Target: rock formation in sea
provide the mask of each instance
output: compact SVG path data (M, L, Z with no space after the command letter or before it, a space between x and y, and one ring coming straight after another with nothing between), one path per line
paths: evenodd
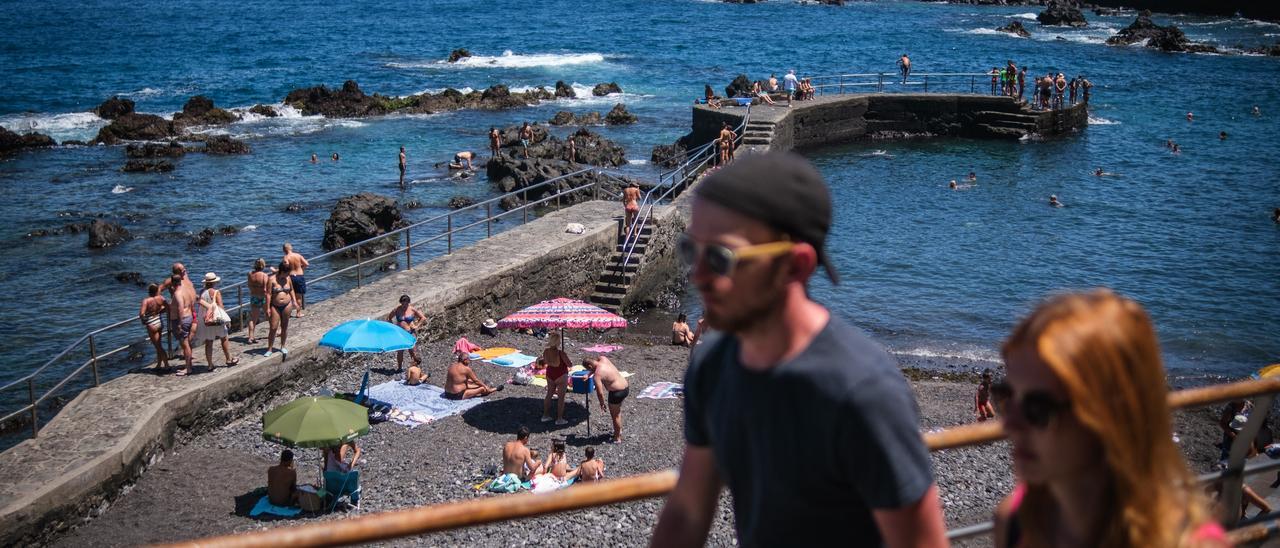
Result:
M1107 39L1106 43L1110 45L1129 45L1142 42L1148 47L1159 49L1168 52L1217 52L1217 48L1211 45L1191 42L1179 28L1173 25L1165 26L1156 25L1151 19L1151 14L1150 10L1145 10L1137 16L1133 23L1121 30L1115 35Z
M603 123L603 118L599 112L593 111L578 115L568 111L558 111L547 123L554 126L576 125L580 126L587 125L599 125Z
M173 119L173 127L175 132L184 133L188 128L196 126L206 126L225 125L236 121L240 118L229 111L216 107L212 100L202 95L197 95L190 98L184 106L182 111L174 114Z
M130 233L120 225L115 223L94 219L90 225L88 231L88 236L87 247L97 249L109 247L122 243L130 238Z
M744 74L739 74L729 85L725 87L725 97L745 97L750 96L753 85L752 81Z
M251 113L270 118L278 117L280 115L275 108L261 104L256 104L248 110Z
M638 117L627 111L624 104L618 103L609 111L605 117L605 123L609 125L624 125L637 123Z
M608 83L599 83L594 86L592 90L592 96L602 97L610 94L623 92L622 88L615 82L610 82Z
M134 112L135 104L132 100L113 96L96 107L93 112L103 119L112 120Z
M1068 26L1078 28L1088 26L1076 0L1050 0L1044 11L1037 15L1037 19L1042 25L1051 26Z
M687 134L677 139L672 145L657 145L652 148L650 161L655 165L664 168L674 168L687 160L688 149L688 145L692 135Z
M172 122L156 115L130 112L118 116L108 125L100 129L98 134L91 144L117 144L123 141L150 141L167 140L177 135Z
M325 223L322 249L330 251L373 238L407 225L394 199L373 193L361 193L342 198L334 205L329 218ZM399 244L399 237L381 239L376 242L361 246L363 257L367 258L395 250ZM353 257L357 254L352 250L345 254Z
M454 63L464 58L471 57L472 55L470 51L465 48L459 48L450 52L448 57L447 62Z
M211 136L205 142L204 152L211 154L218 155L249 154L251 150L247 143L237 140L225 135Z
M529 149L530 158L524 159L519 141L504 139L505 149L486 164L486 174L500 192L507 193L530 187L560 176L581 170L584 164L606 167L617 167L626 164L624 149L619 145L585 128L580 128L569 136L575 142L575 161L570 163L567 142L549 134L539 126L535 126L535 137ZM502 201L501 206L506 209L511 209L520 205L525 200L534 201L547 194L571 189L598 180L615 193L621 190L621 184L591 172L568 178L550 188L540 188L529 192L527 196L509 197ZM567 196L562 198L564 203L573 203L581 199L591 199L588 193L581 196ZM518 131L517 125L503 129L504 135Z
M1013 21L1008 24L997 28L995 30L1012 34L1026 38L1031 36L1031 32L1027 31L1020 21Z
M12 152L28 148L45 147L56 146L57 144L52 138L46 135L38 133L17 134L0 126L0 154Z
M175 165L166 159L155 160L129 159L121 170L127 173L160 173L174 171Z
M571 85L566 84L564 81L560 80L555 83L554 88L554 98L576 98L576 92Z
M127 145L125 149L126 158L171 158L182 157L187 151L183 145L176 141L171 141L167 143L153 143L131 144Z

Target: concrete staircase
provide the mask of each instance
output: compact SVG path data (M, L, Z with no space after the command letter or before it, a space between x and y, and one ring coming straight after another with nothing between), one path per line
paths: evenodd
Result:
M747 123L743 133L742 145L747 146L761 146L768 148L771 144L775 123L767 121L755 120L749 120Z
M615 249L607 262L603 272L589 299L590 303L616 314L621 314L621 307L638 271L653 233L652 218L640 227L630 258L628 259L624 232L618 235Z

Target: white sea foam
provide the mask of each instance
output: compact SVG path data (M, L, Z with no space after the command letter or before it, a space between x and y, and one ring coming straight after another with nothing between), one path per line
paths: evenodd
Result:
M482 68L518 68L551 67L605 62L605 55L600 53L518 54L506 49L501 55L494 56L476 55L464 58L452 63L442 60L419 62L394 62L385 64L390 68L410 69L433 68L457 68L461 69Z
M426 95L424 94L436 95L442 93L448 89L447 87L443 87L439 88L428 88L401 96L402 97L406 97L418 95ZM475 91L474 88L467 86L468 87L452 88L465 95Z
M368 124L357 120L345 119L329 119L321 115L304 116L301 112L291 106L280 104L272 105L277 113L278 117L268 117L248 112L248 107L237 107L229 109L242 116L241 120L226 126L202 128L191 133L210 135L228 135L234 138L241 139L302 135L338 128L354 128L363 127Z
M945 350L929 348L913 348L915 349L897 350L893 351L894 354L909 356L927 358L961 359L965 360L998 363L1002 361L1000 355L992 350L978 349L958 350Z
M1016 34L988 28L977 28L964 31L965 34L984 35L996 35L1014 38L1024 38Z
M146 98L160 95L165 93L164 90L148 87L143 88L143 89L131 92L119 94L122 96L136 98Z
M1012 15L1012 17L1035 21L1037 20L1037 14L1032 12L1026 12L1028 13L1023 13Z
M1104 118L1091 115L1088 118L1089 125L1119 125L1120 122L1111 120Z
M116 184L111 191L111 193L116 194L121 194L129 192L135 189L132 187L126 187L120 184Z
M257 229L257 225L247 225L241 229L241 232L245 232L254 231Z
M49 136L60 142L69 139L88 140L96 136L98 130L110 123L91 112L76 112L72 113L51 114L43 113L23 113L0 116L0 125L9 130L18 133L38 132Z
M646 165L649 163L647 160L639 159L631 159L633 160L628 160L628 164L633 165Z

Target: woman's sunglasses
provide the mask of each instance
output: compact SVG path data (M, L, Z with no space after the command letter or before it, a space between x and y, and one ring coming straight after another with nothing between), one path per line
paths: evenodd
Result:
M1057 415L1069 409L1071 403L1057 399L1045 391L1034 390L1024 393L1017 403L1021 416L1031 427L1038 429L1045 429ZM991 388L991 399L998 412L1002 415L1008 414L1009 404L1014 400L1012 388L1005 382L995 383Z
M677 252L680 259L685 265L692 266L700 260L709 271L719 276L727 276L731 275L735 266L738 261L755 258L774 257L790 251L796 245L790 241L777 241L734 248L730 248L715 244L704 244L694 241L687 235L681 235L677 245Z

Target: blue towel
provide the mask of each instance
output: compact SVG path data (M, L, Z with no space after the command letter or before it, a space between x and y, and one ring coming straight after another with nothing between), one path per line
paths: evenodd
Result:
M265 513L283 517L292 517L297 515L302 512L302 509L297 507L283 507L274 505L269 502L268 496L264 495L257 503L250 512L250 516L255 517Z
M538 357L526 355L518 352L498 357L488 362L503 367L514 368L518 368L526 366L536 361Z
M369 388L369 396L389 403L397 409L407 411L417 411L425 414L436 420L444 417L461 413L482 403L484 398L472 398L464 400L450 400L443 397L443 389L433 385L406 385L400 381L389 381Z

